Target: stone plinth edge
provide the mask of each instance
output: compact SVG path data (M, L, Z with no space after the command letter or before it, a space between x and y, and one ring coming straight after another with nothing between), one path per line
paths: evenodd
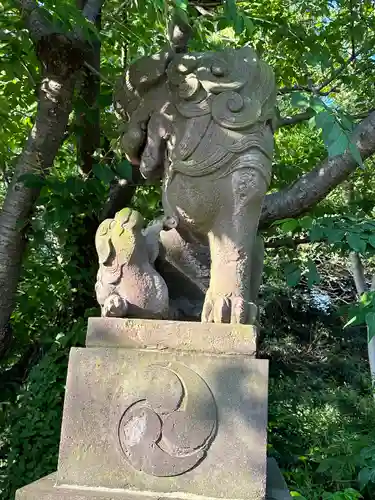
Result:
M239 354L251 356L255 356L256 350L257 328L252 325L211 324L207 323L158 320L149 320L91 317L88 321L88 327L86 339L86 347L145 348L164 350L191 351L215 354Z
M155 497L145 495L129 494L129 492L114 490L100 491L99 489L85 488L74 488L67 486L55 488L56 480L56 473L53 473L26 486L18 490L16 494L16 500L116 500L155 500ZM292 500L284 479L274 458L268 458L267 463L267 481L266 496L265 500ZM175 500L168 496L168 499L158 495L158 500Z

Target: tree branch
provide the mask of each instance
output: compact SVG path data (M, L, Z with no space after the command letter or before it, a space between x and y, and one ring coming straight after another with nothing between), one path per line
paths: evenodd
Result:
M307 238L286 238L271 240L265 242L265 247L268 248L279 248L286 247L297 248L298 245L311 243L310 239L306 237Z
M55 34L63 34L79 42L85 42L83 32L78 27L70 33L65 33L53 23L52 17L45 8L38 4L36 0L18 0L18 5L20 10L21 16L25 23L32 40L37 43L43 38ZM94 23L99 15L105 0L88 0L83 10L83 16L89 21Z
M100 73L100 66L101 44L99 39L95 38L85 55L86 61L84 64L84 69L81 74L81 80L79 84L79 96L86 109L77 112L76 121L77 126L82 129L82 133L77 136L77 158L80 171L84 174L90 174L94 163L94 153L100 146L100 110L98 98L100 94L100 79L96 73ZM97 7L96 1L92 1L93 5L89 10L89 14L87 14L87 10L90 0L77 0L77 7L86 15L94 16L93 7ZM99 9L96 13L93 21L97 30L100 31L101 27L101 17L100 4ZM90 65L89 69L85 68Z
M331 82L337 79L345 70L350 64L350 63L356 59L357 53L353 52L349 58L343 63L341 65L336 71L334 71L332 75L325 81L319 85L316 89L319 92L324 88L328 86Z
M83 9L83 16L89 21L93 23L94 23L98 20L97 19L100 14L102 7L104 3L104 0L88 0L85 5Z
M129 206L137 186L144 183L144 178L142 177L138 168L132 168L132 181L121 180L117 180L111 183L109 195L103 207L100 217L100 222L108 218L113 218L116 212L123 208L125 206Z
M343 181L357 168L357 164L351 153L348 151L341 155L326 159L314 169L300 178L288 188L282 190L277 193L273 193L267 196L264 203L260 221L260 228L266 227L273 222L288 217L296 217L304 213L317 203L326 197L328 193ZM351 139L356 143L363 161L375 153L375 112L373 112L365 119L358 124Z
M350 265L355 285L358 297L360 297L367 289L366 281L362 262L360 256L357 252L350 252L349 257Z
M11 337L11 332L8 322L13 309L14 297L20 275L23 252L26 242L25 234L35 202L40 189L28 187L20 180L20 176L24 174L42 175L48 172L52 165L63 138L69 118L75 83L75 74L71 73L69 78L58 80L55 75L45 75L42 81L39 92L39 103L34 125L22 153L18 158L11 186L8 189L0 214L0 359Z
M352 52L351 56L343 63L342 63L338 69L333 72L331 76L321 83L317 85L302 86L297 84L292 87L285 87L278 89L278 94L281 95L291 93L295 91L301 91L311 93L316 95L325 96L336 90L337 86L332 87L329 91L323 92L321 91L339 77L351 63L355 60L360 53Z
M286 126L292 126L302 122L308 120L314 116L315 112L311 109L307 109L306 111L290 116L289 116L282 118L280 117L277 122L276 127L277 129Z
M18 158L12 182L8 189L0 214L0 358L4 355L12 336L9 320L13 309L15 294L21 270L22 259L26 241L26 233L35 202L39 194L39 189L27 186L20 178L23 174L45 175L50 169L64 137L72 107L72 102L78 71L82 68L84 61L84 50L86 42L78 27L68 33L61 33L60 29L53 25L52 18L44 8L39 6L35 0L19 0L18 5L31 37L36 45L36 50L43 67L43 78L40 86L38 107L34 124L22 153ZM88 0L88 7L85 13L91 21L94 15L99 15L100 9L96 11L103 2Z
M31 39L35 42L40 41L42 37L47 36L52 33L56 33L56 30L53 26L50 16L47 11L34 0L19 0L18 3L22 19L23 19L29 32Z
M295 91L300 91L312 93L312 89L310 87L306 86L298 85L297 84L291 87L282 87L278 89L278 94L281 95L291 93Z

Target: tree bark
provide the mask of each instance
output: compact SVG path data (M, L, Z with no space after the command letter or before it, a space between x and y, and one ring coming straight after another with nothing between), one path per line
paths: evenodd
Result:
M328 158L311 171L301 177L292 185L276 193L273 193L267 196L264 203L260 221L260 228L262 229L268 226L273 222L285 218L291 218L299 216L308 210L317 203L322 200L338 185L342 182L357 168L357 164L350 152L347 152L343 154L332 158ZM354 132L352 140L356 143L363 161L375 153L375 112L371 112L369 116L359 123Z
M350 252L349 257L350 265L355 285L358 297L359 298L367 289L363 265L360 256L357 252Z
M12 337L9 321L13 309L15 295L21 270L22 259L26 241L26 230L29 225L33 208L40 189L29 187L19 178L25 174L45 175L51 167L60 146L64 139L69 117L72 107L72 102L77 75L84 63L86 43L79 26L70 33L61 33L61 27L54 26L53 19L37 0L18 0L20 14L28 29L31 38L35 44L36 52L43 69L43 77L39 92L38 108L34 125L30 133L25 147L17 162L12 182L8 189L0 215L0 359L4 355ZM83 10L84 17L91 22L95 22L100 13L104 0L87 0Z
M90 174L94 163L94 153L100 146L100 108L98 99L100 94L100 78L96 75L100 73L100 66L101 44L99 38L91 41L91 46L86 52L85 61L98 72L95 74L86 67L83 71L80 85L79 94L82 104L86 110L78 112L77 121L78 128L77 139L77 156L80 169L83 174ZM77 5L79 9L83 11L88 2L85 0L77 0ZM95 25L98 31L100 31L101 25L101 15L96 16Z
M70 112L75 81L74 72L66 75L64 79L52 74L46 74L42 81L39 92L39 102L34 126L30 133L25 147L17 162L12 182L8 190L0 215L0 357L3 356L10 339L9 319L13 309L14 297L18 283L21 267L22 258L26 240L25 236L34 204L40 189L27 187L20 179L23 174L45 175L52 165L64 136Z

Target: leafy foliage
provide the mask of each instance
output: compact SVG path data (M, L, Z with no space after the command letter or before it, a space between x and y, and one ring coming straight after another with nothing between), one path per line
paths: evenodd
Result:
M11 409L6 414L2 423L5 430L2 434L1 447L1 456L7 458L6 464L1 468L0 481L0 489L3 498L13 498L16 489L41 477L56 470L62 411L69 347L71 345L83 344L85 323L82 319L73 323L70 329L57 334L55 339L45 356L30 372L27 382L18 393L17 398Z
M44 176L26 175L20 181L41 190L28 232L28 245L12 323L16 339L1 367L0 380L0 488L3 499L13 499L16 488L54 470L56 462L68 349L83 342L86 316L99 313L94 308L94 283L97 266L92 236L111 188L121 179L133 184L131 165L120 155L118 125L112 107L113 84L127 62L156 51L166 43L167 23L173 12L188 19L193 29L192 50L213 50L226 46L236 47L251 43L260 55L275 68L279 92L277 105L281 120L297 118L291 127L280 127L276 134L276 148L271 191L281 190L320 163L327 156L333 159L348 152L361 168L352 176L353 197L348 201L346 186L341 186L302 218L283 219L264 232L267 254L261 355L271 358L270 405L270 453L275 455L296 498L343 500L374 497L375 457L374 411L365 356L366 335L360 325L367 323L369 338L375 331L375 294L367 292L353 309L343 311L342 304L355 302L345 262L350 251L358 252L373 266L375 246L374 225L375 188L372 159L363 163L352 137L353 128L373 107L375 92L372 75L374 71L375 13L373 2L284 0L212 2L113 0L104 4L100 31L84 19L75 2L47 0L40 6L64 30L82 29L90 49L98 36L101 42L100 69L101 88L95 103L100 109L101 146L95 152L93 170L84 177L78 169L75 145L85 131L76 118L84 114L90 124L96 120L93 108L82 98L77 87L69 126L52 171ZM42 74L35 50L14 0L0 0L0 203L4 198L13 173L15 161L32 126L37 108L36 89ZM160 186L137 186L132 203L149 221L161 213ZM318 311L314 299L324 293L336 299ZM37 347L38 361L26 357L30 344ZM17 367L22 366L22 373L11 377ZM285 300L285 282L290 289ZM352 323L342 328L353 315Z

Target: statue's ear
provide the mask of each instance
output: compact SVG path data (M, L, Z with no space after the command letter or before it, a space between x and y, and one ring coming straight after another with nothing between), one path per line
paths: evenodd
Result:
M111 240L111 230L110 232L111 224L114 222L113 219L107 219L100 224L96 233L95 240L95 244L99 259L99 264L103 264L105 265L109 258L111 254L112 247Z
M173 56L173 51L170 47L166 47L159 52L159 53L148 56L142 56L131 64L128 69L126 77L127 85L136 90L137 93L142 96L146 92L153 86L159 83L159 82L164 75L167 67Z

